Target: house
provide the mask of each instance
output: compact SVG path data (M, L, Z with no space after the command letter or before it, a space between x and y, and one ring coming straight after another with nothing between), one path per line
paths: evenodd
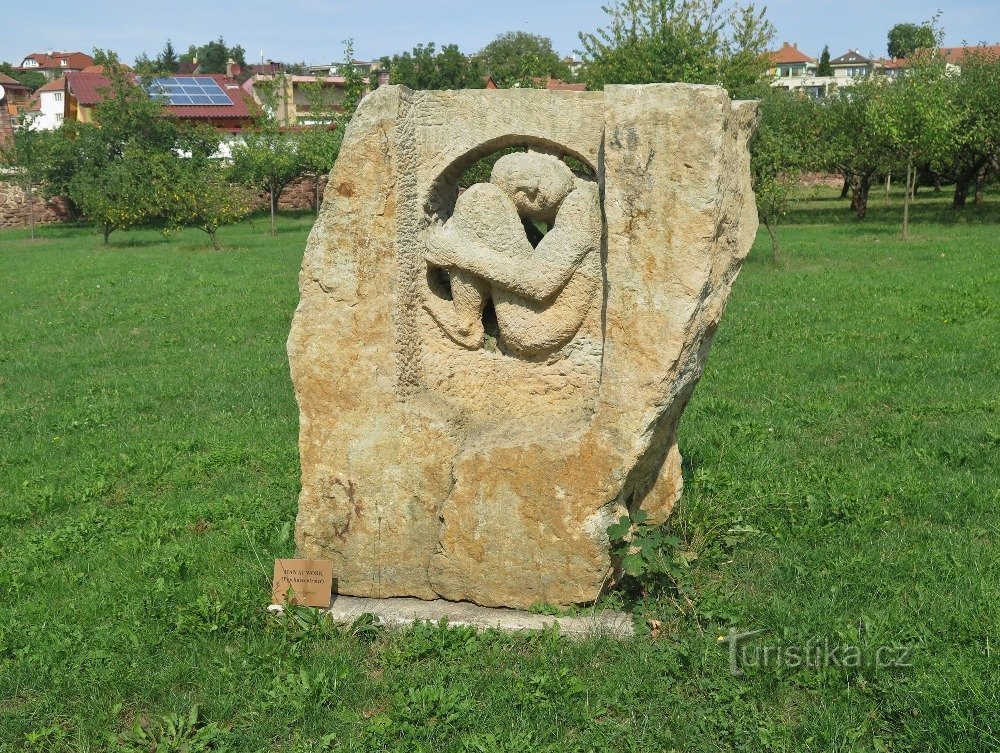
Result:
M255 74L246 80L242 86L243 91L255 101L257 105L266 110L284 127L293 127L317 124L316 113L310 113L315 104L309 86L318 83L322 85L322 106L330 112L342 112L341 106L346 94L345 89L346 81L345 77L336 75L320 76L279 74ZM323 122L330 123L328 115Z
M821 98L830 93L836 82L834 76L817 76L818 64L816 60L800 50L795 43L784 42L779 50L768 53L771 64L767 74L772 78L771 87L793 91L803 92L814 98Z
M199 74L188 76L161 77L142 81L154 96L162 98L166 111L181 121L197 124L206 124L230 134L238 133L252 124L256 107L234 80L222 74ZM103 102L111 85L110 81L104 74L79 72L66 75L66 118L82 122L92 122L95 109ZM133 79L138 83L140 79L133 75Z
M42 73L50 80L54 79L67 73L81 71L95 63L92 57L81 52L58 52L51 51L44 53L33 53L23 58L21 64L13 69L19 71L37 71Z
M775 78L782 78L801 77L816 73L818 67L816 60L798 49L797 43L784 42L779 50L768 53L771 64L768 73Z
M37 90L33 96L30 108L30 129L38 131L55 130L61 126L65 118L66 110L66 77L62 76L48 82Z
M562 60L568 67L571 73L574 77L578 77L585 66L584 60L574 58L571 56L565 56Z
M937 48L936 54L944 59L949 68L953 68L960 69L968 56L977 56L1000 61L1000 44L997 45L986 45Z
M856 50L850 50L842 55L830 61L830 65L833 70L835 79L854 79L869 75L874 71L875 61L866 57Z
M2 86L5 93L3 98L5 107L9 110L11 115L15 116L19 114L22 110L27 108L31 97L31 88L21 83L15 79L1 72L0 73L0 86Z

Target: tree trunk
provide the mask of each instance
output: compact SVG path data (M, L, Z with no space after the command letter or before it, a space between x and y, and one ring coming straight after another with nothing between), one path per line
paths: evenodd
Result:
M975 187L975 196L974 201L975 205L982 205L984 201L985 186L989 171L987 167L983 167L976 176Z
M909 156L907 163L907 184L904 196L902 239L905 241L909 239L909 229L908 225L909 215L909 206L915 186L916 178L912 156Z
M772 261L774 264L778 264L780 259L780 250L777 232L777 228L775 224L763 218L764 225L768 232L770 237L772 248Z
M211 228L206 230L210 237L211 242L214 250L219 251L220 247L217 238L217 228Z
M34 204L33 186L29 184L26 188L25 199L27 200L29 217L30 239L35 240L35 227Z
M885 183L885 193L886 205L890 204L891 179L891 172L887 173Z
M971 181L970 178L960 175L955 184L955 188L952 206L953 209L960 209L965 207Z
M109 246L109 237L114 228L108 225L103 225L103 233L104 245L105 247Z
M866 174L855 176L852 181L852 186L851 207L859 219L865 219L867 212L868 197L870 190L871 176Z
M840 197L841 199L845 199L848 197L851 187L851 180L845 176Z
M276 194L273 186L269 189L270 219L270 231L272 236L276 235L275 215L276 213Z

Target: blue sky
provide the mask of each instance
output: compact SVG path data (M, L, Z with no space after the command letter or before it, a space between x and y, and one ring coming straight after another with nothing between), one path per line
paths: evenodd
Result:
M155 55L169 36L180 51L223 34L227 42L243 44L250 62L260 57L320 63L342 58L342 40L353 37L357 56L366 59L411 48L418 42L456 43L468 53L479 49L497 34L509 30L525 30L551 37L557 50L568 55L579 46L577 32L595 30L606 19L600 8L603 0L502 0L486 3L475 0L355 0L350 2L311 0L244 0L234 3L176 0L152 4L137 0L17 2L15 13L5 13L0 21L0 59L17 63L28 52L56 49L89 51L94 47L115 49L129 63L142 51ZM884 56L887 29L899 21L922 22L942 8L941 22L948 45L1000 41L1000 0L812 0L771 0L767 13L777 30L776 42L796 41L803 50L817 56L825 43L835 57L850 48Z

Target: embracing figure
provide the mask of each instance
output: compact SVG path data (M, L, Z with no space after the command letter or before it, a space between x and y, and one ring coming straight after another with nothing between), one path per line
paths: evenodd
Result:
M597 184L577 177L562 160L547 154L529 152L508 154L495 163L489 183L474 184L458 198L453 215L443 226L437 226L428 231L426 259L429 266L446 269L450 280L451 301L428 296L424 305L451 340L466 348L478 349L484 344L483 310L492 299L502 347L520 356L532 356L554 351L574 338L593 302L600 284L601 217Z

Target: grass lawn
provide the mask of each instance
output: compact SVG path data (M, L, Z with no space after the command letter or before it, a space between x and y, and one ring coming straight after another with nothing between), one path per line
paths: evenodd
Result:
M225 251L211 252L204 234L187 230L167 241L151 230L113 236L109 250L89 228L49 226L33 244L25 231L0 232L0 751L149 751L156 740L179 743L161 750L350 751L981 751L1000 750L1000 264L1000 204L995 196L956 215L930 193L916 202L912 242L899 242L899 200L887 207L873 191L869 219L858 223L828 190L796 208L782 232L784 260L775 268L764 232L738 281L703 378L680 427L687 486L674 526L697 557L690 566L698 618L681 615L668 600L647 606L665 622L658 639L573 642L552 633L517 637L424 625L402 632L332 628L303 616L279 625L264 620L273 558L291 556L298 481L297 420L284 347L297 296L296 275L312 216L283 216L275 239L261 219L219 232ZM733 675L727 633L760 629L740 644Z

